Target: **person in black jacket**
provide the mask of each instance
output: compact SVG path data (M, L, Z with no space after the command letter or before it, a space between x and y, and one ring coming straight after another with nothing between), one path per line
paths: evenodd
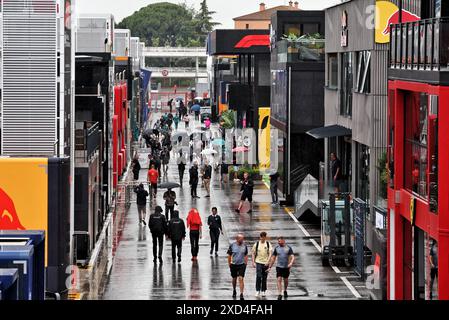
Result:
M215 256L218 256L218 249L219 239L220 233L223 234L221 217L218 215L218 211L216 207L212 207L212 213L208 218L207 223L209 227L210 231L211 244L210 255L214 254L213 253L214 248L215 246Z
M153 244L153 251L154 263L156 263L158 256L160 263L164 262L162 260L163 245L164 235L167 234L167 222L165 216L162 214L163 210L159 205L155 209L155 213L151 215L149 221L148 225L152 234ZM159 243L159 248L156 247Z
M171 239L172 245L172 259L174 263L176 259L176 248L177 250L178 262L181 262L182 247L182 243L185 239L186 235L186 231L185 224L183 220L179 218L179 211L175 210L172 215L172 219L169 221L168 230L168 238Z
M241 190L242 194L240 203L238 209L235 210L239 214L245 200L248 200L250 204L250 209L247 213L252 213L252 204L253 198L252 200L253 193L254 183L251 178L250 180L249 173L245 172L243 181L241 181Z
M272 198L272 205L275 205L279 203L278 190L278 181L280 176L278 172L277 172L270 174L270 190Z
M137 195L137 205L139 217L139 224L142 225L146 225L145 216L146 218L146 210L147 198L150 194L144 189L144 185L140 183L140 185L134 188L134 191Z
M186 165L185 164L182 159L181 161L180 159L180 161L178 165L178 169L180 182L180 186L182 189L183 185L183 179Z
M139 180L139 175L141 168L138 158L137 154L136 156L133 160L132 165L132 170L134 178L135 181Z
M190 179L189 178L189 183L191 187L191 194L192 198L201 198L197 196L197 188L199 179L198 168L198 164L195 162L193 166L189 171Z

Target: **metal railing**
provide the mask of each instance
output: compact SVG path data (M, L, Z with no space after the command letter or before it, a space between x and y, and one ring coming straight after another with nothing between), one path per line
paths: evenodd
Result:
M396 69L417 70L431 70L435 71L448 70L449 65L449 19L445 18L436 18L432 19L427 19L413 22L391 25L390 28L391 39L390 44L390 68Z
M77 122L77 127L82 127L82 129L75 129L75 148L78 160L88 161L91 157L94 152L100 147L101 137L100 127L98 122L91 122L88 121L84 122Z

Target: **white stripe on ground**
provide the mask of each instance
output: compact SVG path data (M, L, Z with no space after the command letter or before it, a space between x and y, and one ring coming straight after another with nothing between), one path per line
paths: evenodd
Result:
M304 234L306 237L310 237L310 234L302 225L287 207L285 210L295 222L300 229ZM340 278L356 298L361 298L361 296L357 291L347 279L346 277L340 277ZM309 239L309 240L321 254L321 248L318 244L314 239ZM350 272L342 272L338 267L334 266L332 266L332 268L336 274L348 273Z
M353 294L356 298L362 298L362 297L349 281L348 281L346 277L340 277L340 278L345 284L348 288Z

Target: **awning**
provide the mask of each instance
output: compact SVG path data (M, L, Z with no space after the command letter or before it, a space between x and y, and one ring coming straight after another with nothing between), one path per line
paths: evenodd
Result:
M352 135L352 130L339 125L331 125L333 126L328 126L314 129L307 132L307 134L308 134L316 139L320 139L332 137L345 136Z

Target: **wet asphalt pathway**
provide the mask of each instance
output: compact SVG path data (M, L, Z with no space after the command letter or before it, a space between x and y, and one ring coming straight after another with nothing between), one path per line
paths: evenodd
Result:
M304 221L299 225L287 212L286 208L272 207L269 191L263 182L256 182L254 194L254 206L252 215L246 213L249 205L245 206L240 214L235 213L239 198L239 183L231 181L227 184L220 183L218 175L214 174L211 183L211 198L205 198L206 192L203 186L198 186L198 195L202 198L195 200L191 199L188 181L187 169L184 178L184 188L176 190L179 205L176 209L180 211L180 217L185 220L189 210L193 207L199 209L204 225L212 207L216 206L222 218L224 227L224 236L220 237L219 257L209 256L210 240L207 226L203 228L203 236L201 240L198 262L191 262L189 235L187 230L187 237L183 244L182 263L173 263L171 259L171 241L164 241L163 264L153 262L151 233L147 227L139 226L135 201L131 206L126 218L123 234L103 298L109 300L125 299L138 300L230 300L232 293L231 281L226 252L229 245L238 233L244 233L249 250L262 231L267 231L272 245L276 245L276 237L281 234L293 248L296 260L291 272L289 288L289 300L312 299L363 299L367 297L366 289L349 268L341 268L322 267L321 262L321 255L311 239L318 245L320 232L318 223ZM260 299L255 297L255 270L249 261L245 279L245 299ZM274 267L268 278L268 293L266 298L259 298L269 300L276 299L277 295ZM172 158L168 175L164 180L178 182L177 166ZM163 190L158 190L157 204L164 207ZM143 168L140 175L141 179L145 179L147 169ZM147 211L147 217L154 208L154 203Z

